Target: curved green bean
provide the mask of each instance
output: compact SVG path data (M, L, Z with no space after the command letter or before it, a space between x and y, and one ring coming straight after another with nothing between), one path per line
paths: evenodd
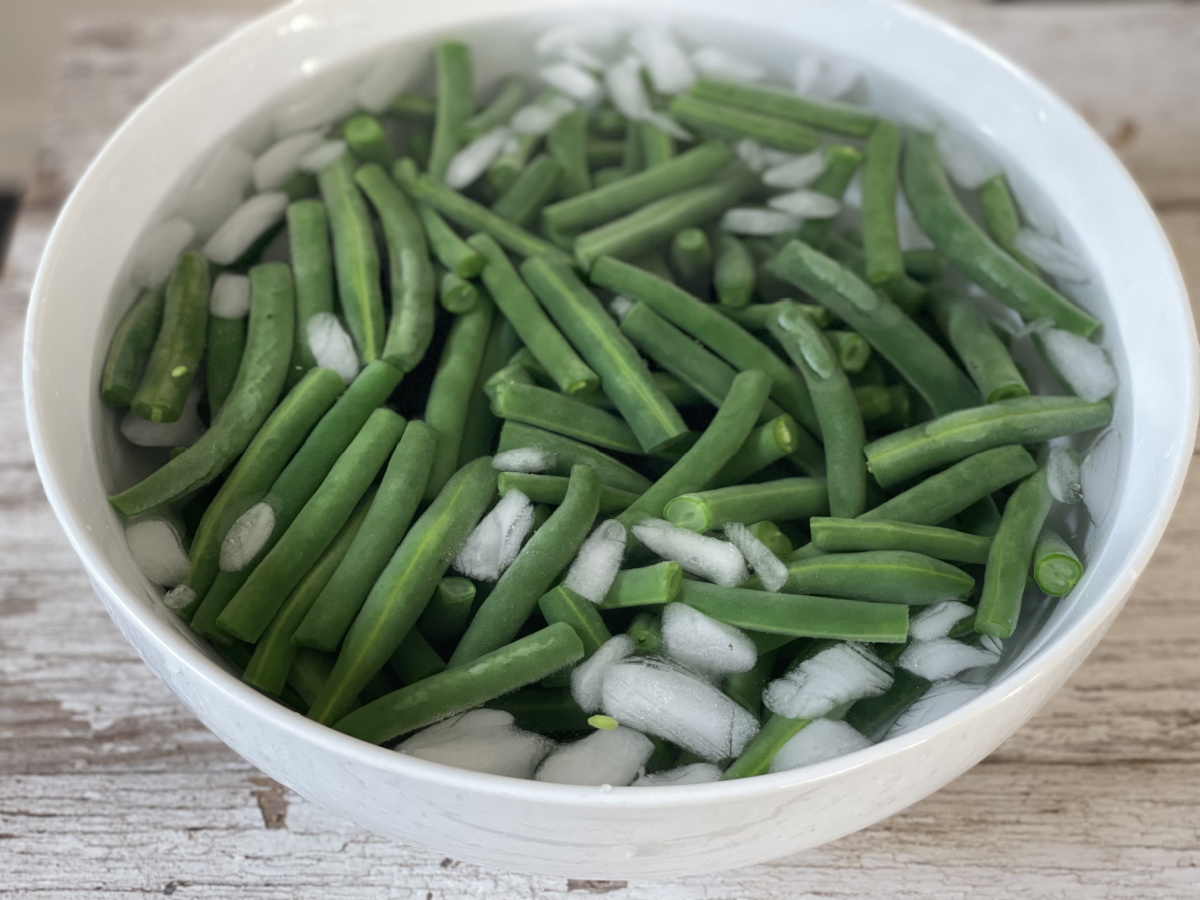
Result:
M924 307L931 291L927 285L902 273L877 287L906 315L915 316ZM841 235L834 234L829 236L823 249L831 258L842 265L865 283L868 279L867 258L863 249Z
M562 173L562 167L554 157L548 154L540 154L524 167L512 184L501 195L492 206L492 212L507 221L523 227L528 225L537 218L541 210L556 193Z
M1045 465L1015 488L1005 507L999 528L993 540L986 567L975 619L975 631L1003 639L1010 637L1015 629L1038 538L1053 500L1048 488Z
M932 311L939 328L947 339L987 403L1027 396L1030 392L1026 382L1010 356L1007 348L980 311L975 306L940 285L931 289Z
M439 181L444 179L449 163L460 147L462 129L474 112L474 77L470 47L464 43L456 41L441 41L435 48L436 77L437 81L436 110L428 168L431 177Z
M138 388L161 327L166 289L165 285L143 292L123 316L112 338L101 378L101 395L106 402L115 407L124 408L129 406Z
M465 242L433 208L423 203L418 203L415 208L424 227L429 248L434 257L449 271L464 279L476 278L487 264L482 254Z
M812 517L809 522L813 545L825 553L865 551L910 551L944 561L985 564L992 542L990 538L936 526L921 525L893 520L866 521L859 519Z
M569 475L574 464L583 464L593 468L598 474L601 484L640 495L650 488L651 482L643 475L594 447L555 433L510 420L505 422L501 430L496 453L523 448L536 448L547 452L554 457L553 474L561 476Z
M522 106L527 92L521 78L511 77L504 81L489 104L483 109L465 121L459 129L459 137L461 141L469 142L496 128L506 125L512 116Z
M555 124L547 136L546 143L547 152L558 163L561 173L558 180L559 195L563 197L574 197L591 190L591 176L589 168L587 131L588 115L586 110L578 109L560 118Z
M899 126L887 120L879 120L868 138L862 176L862 236L866 259L867 281L873 285L884 285L905 275L900 245L896 214L896 206L902 138Z
M525 494L532 502L556 506L562 503L568 492L569 478L562 476L506 472L498 474L498 489L502 496L513 490L518 490ZM607 515L623 512L639 497L638 493L618 489L606 484L601 484L599 500L599 513Z

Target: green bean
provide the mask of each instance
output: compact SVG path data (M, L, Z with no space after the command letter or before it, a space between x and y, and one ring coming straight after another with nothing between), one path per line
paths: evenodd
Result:
M251 269L252 300L246 347L236 381L224 406L198 441L140 482L110 498L110 504L128 518L159 505L177 500L209 482L233 462L252 439L273 409L287 374L293 336L294 295L290 271L283 263L268 263Z
M569 481L568 477L551 475L503 472L498 475L498 488L502 496L513 490L518 490L525 494L532 502L556 506L562 503L567 494ZM599 504L599 513L608 515L622 512L638 499L639 494L602 484L600 489Z
M642 171L646 168L646 162L644 154L644 149L639 130L632 125L626 131L623 143L623 150L621 166L626 175L632 175Z
M463 126L471 117L474 110L474 76L470 49L464 42L444 41L436 45L435 54L437 85L436 115L428 169L431 177L439 181L443 180L450 162L461 146L461 134Z
M441 579L428 605L418 620L417 628L425 638L441 652L451 652L465 630L470 619L476 595L476 586L468 579L456 575Z
M760 371L751 370L738 375L712 421L696 443L632 505L616 519L628 528L648 517L660 517L665 507L672 499L690 491L703 489L736 453L751 432L765 402L770 386L770 379Z
M547 623L561 622L571 626L583 643L585 659L590 656L612 637L595 605L572 590L565 585L560 584L541 596L538 601L538 606Z
M763 519L798 520L821 514L829 508L825 479L798 477L752 484L743 484L678 495L665 506L665 517L677 526L701 533L729 522L749 523Z
M487 263L483 273L483 279L501 312L511 323L525 345L550 375L561 391L573 395L591 390L599 386L599 377L579 356L551 321L495 240L486 235L477 234L467 242L483 256Z
M640 121L636 125L642 149L642 157L645 163L645 167L649 169L668 161L675 156L675 145L673 137L653 122Z
M916 315L924 306L929 297L930 287L902 273L877 288L891 300L906 314L910 316ZM830 258L840 263L865 283L868 279L867 257L862 249L840 235L829 235L824 249Z
M931 292L933 317L987 403L1027 396L1030 390L1004 344L980 311L968 301L957 297L944 287L935 286Z
M554 459L553 475L568 475L574 465L584 464L595 470L602 484L619 490L632 492L640 495L650 488L651 482L644 476L596 448L561 435L514 421L506 421L501 430L497 453L524 448L535 448L548 452Z
M587 153L587 126L588 114L586 110L578 109L558 119L547 136L546 147L549 154L557 163L561 173L557 182L561 197L571 197L586 193L591 189L591 178Z
M493 450L501 421L491 414L489 399L483 389L484 384L504 365L505 361L520 343L517 333L503 316L496 316L482 358L478 375L467 404L467 412L460 446L458 468L479 457L490 454Z
M798 445L800 437L800 429L791 416L783 414L768 421L751 432L742 446L723 468L713 477L710 483L713 487L722 487L742 483L771 464L792 454Z
M870 740L876 742L883 740L900 715L929 690L931 682L904 669L898 668L894 672L893 685L884 694L855 702L845 716L845 721Z
M793 549L792 541L779 528L774 522L766 520L747 525L749 532L760 541L778 557L782 559L791 553Z
M1021 227L1020 216L1004 173L998 173L990 178L981 185L978 192L980 207L987 233L996 244L1034 274L1038 273L1037 267L1022 253L1015 247L1015 238Z
M910 426L912 419L912 403L908 389L902 384L890 385L885 388L888 399L888 409L883 415L871 422L873 429L877 432L885 432L904 428Z
M768 146L789 152L804 153L820 145L820 134L806 125L742 107L706 100L694 95L684 94L676 97L670 102L669 111L674 118L704 134L729 139L750 138Z
M854 519L814 517L808 522L815 548L827 553L886 550L909 551L946 561L985 564L992 541L988 538L947 528L887 520L864 521Z
M563 232L569 233L604 224L670 195L706 184L730 163L732 155L725 143L714 142L704 144L646 171L628 175L620 180L577 196L559 201L543 209L543 222Z
M515 181L497 200L492 207L492 212L504 219L520 226L526 226L537 218L541 210L555 193L562 174L562 166L549 154L541 154L533 159L521 172Z
M760 655L751 669L747 671L730 675L725 678L721 686L724 693L756 717L761 719L762 711L762 696L773 670L778 651L770 651Z
M401 159L393 169L393 177L413 199L428 205L464 229L485 233L507 249L525 256L548 255L563 259L570 259L562 251L545 240L503 218L487 208L426 175L419 174L412 160Z
M600 484L595 471L583 464L571 468L571 485L563 502L541 529L534 533L482 603L449 660L450 667L463 666L513 640L538 603L538 598L549 589L554 580L575 556L591 528L597 513Z
M1102 428L1111 422L1112 406L1104 401L1089 403L1073 397L1030 396L1006 400L948 414L931 421L877 439L865 447L868 468L882 487L890 487L925 472L982 451L1003 445L1041 442L1054 438Z
M1058 292L998 246L973 220L959 202L943 170L933 134L916 133L909 138L903 164L905 192L917 222L948 260L971 280L1014 309L1027 320L1050 317L1058 327L1086 337L1099 327L1099 321Z
M113 336L101 377L101 394L106 403L123 409L129 406L140 383L153 347L161 328L166 285L142 293L121 319Z
M596 170L592 175L593 185L593 191L608 187L630 176L622 166L611 166ZM543 229L554 229L553 225L545 224L547 220L543 218Z
M701 77L690 88L691 93L697 97L805 124L813 128L866 138L880 119L872 112L862 108L825 100L815 100L784 89L717 78Z
M437 435L427 423L418 421L408 424L391 456L373 505L359 534L332 576L298 626L292 638L296 644L332 652L337 648L364 602L372 587L405 534L423 495L427 478L434 461Z
M1003 639L1011 636L1016 625L1037 542L1053 500L1049 491L1044 465L1018 486L1005 506L999 528L993 540L986 567L975 619L975 632Z
M623 570L618 573L600 606L601 609L615 609L653 605L659 606L671 602L677 597L682 585L683 573L681 566L675 561L664 561L648 566Z
M757 370L766 374L772 382L771 397L811 433L819 434L819 424L803 379L764 343L733 323L714 306L691 296L670 282L614 258L606 257L597 262L589 275L594 284L641 301L667 320L703 343L740 371Z
M834 516L853 517L865 511L867 475L863 457L865 438L863 422L849 381L825 335L799 310L785 306L775 320L768 323L768 329L783 347L804 378L820 424L825 450L825 468L828 481L828 504ZM776 518L770 514L765 514L760 518Z
M309 370L316 366L316 361L309 346L307 332L309 320L318 313L334 313L334 271L327 215L324 204L320 200L310 199L291 203L287 211L287 228L295 286L296 305L295 334L291 364L289 371L289 383L295 383Z
M904 273L896 216L896 206L902 139L899 127L888 120L879 120L868 138L862 177L862 236L866 257L867 281L874 285L883 285L901 277Z
M344 640L333 671L309 712L309 717L326 724L339 720L351 707L359 691L376 671L380 670L419 618L459 546L463 543L495 496L495 480L490 457L482 457L461 468L408 532L369 595Z
M391 674L390 667L376 672L364 687L356 701L356 706L362 705L378 699L398 689L400 685L397 679Z
M856 374L862 371L871 357L871 348L869 343L860 335L852 331L832 329L824 331L824 335L834 352L841 369L848 374Z
M707 184L687 189L647 204L629 214L579 235L575 242L575 255L583 269L589 269L603 256L625 257L635 256L663 245L677 232L685 228L703 224L722 213L758 187L758 177L736 164Z
M456 317L444 346L426 401L424 419L437 433L437 448L425 490L425 499L434 499L456 469L470 393L474 386L493 320L493 306L486 300L473 310Z
M343 560L360 530L373 502L375 491L371 488L359 502L351 515L313 565L296 583L256 644L252 656L243 672L243 680L268 694L277 695L282 692L293 664L298 647L293 641L293 635Z
M342 136L349 150L357 157L365 162L373 162L385 167L393 165L397 156L389 143L380 120L372 115L360 112L348 119L342 127Z
M813 594L876 602L912 605L926 605L948 599L969 597L974 585L974 579L961 569L923 554L909 551L872 550L859 552L831 553L807 559L790 561L788 565L788 580L783 590L789 593Z
M520 422L556 432L599 447L635 454L642 453L642 447L632 429L620 418L586 403L531 384L509 383L499 383L488 386L492 413L502 419Z
M309 707L332 670L333 660L329 654L304 648L298 648L287 678L288 686L294 689L302 698L305 708Z
M719 311L731 321L750 331L767 331L767 323L776 317L785 304L792 304L806 314L816 326L823 329L828 328L831 323L830 313L825 307L799 302L786 298L767 303L753 303L743 308L718 307Z
M435 319L434 298L436 290L435 276L422 223L411 203L380 166L371 163L358 169L353 178L373 205L383 226L389 257L389 279L392 301L392 311L382 358L403 371L411 371L422 359L432 339Z
M414 91L405 90L396 95L387 107L387 113L400 117L425 122L432 121L436 114L437 107L435 99L427 95Z
M313 197L319 192L315 176L308 172L296 171L277 189L287 196L290 202L296 202Z
M437 652L417 629L412 628L386 662L387 666L403 685L413 684L445 670L446 666L445 662Z
M543 140L539 135L518 135L512 147L501 153L489 167L487 174L487 183L494 194L499 194L509 189L519 176Z
M1001 520L1001 515L994 500L989 496L985 496L960 512L957 517L959 525L963 531L971 534L988 538L994 537Z
M879 642L902 642L907 638L908 610L905 604L872 602L857 599L787 593L782 594L744 588L727 588L706 582L684 579L678 601L718 620L750 631L806 637Z
M438 299L443 309L454 315L458 315L467 313L478 308L481 301L481 295L479 289L471 282L464 279L452 271L442 270L436 275L438 286Z
M1032 473L1036 468L1033 458L1022 447L1010 445L976 454L936 474L863 514L860 518L870 520L890 519L928 525L938 525L982 498L1011 483Z
M721 781L730 780L762 775L768 772L771 759L787 742L811 722L811 719L793 719L772 713L744 749L741 755L734 760L722 774Z
M445 221L434 209L423 203L416 205L417 212L424 227L430 251L433 255L446 269L464 279L476 278L484 268L486 261L481 253L466 243Z
M1062 596L1069 593L1082 576L1083 567L1078 557L1073 550L1055 530L1047 526L1043 526L1036 543L1032 561L1032 575L1039 588L1050 596Z
M525 84L518 77L510 77L503 82L491 101L485 108L469 118L459 127L458 138L464 142L469 142L496 128L505 126L511 118L523 104L526 94Z
M690 293L703 298L708 296L712 280L713 252L707 234L700 228L690 227L677 232L671 240L669 247L670 263L679 284Z
M712 278L718 302L727 307L738 309L745 307L749 304L753 296L756 284L756 266L752 255L746 246L736 237L723 231L718 234L716 255Z
M448 669L370 703L339 720L334 726L337 730L373 743L383 743L457 713L474 708L526 685L537 681L581 659L583 655L582 643L571 627L563 623L557 623L478 658L471 665Z
M601 386L635 434L641 450L652 452L670 444L688 431L679 414L650 378L648 368L633 346L608 315L599 301L569 267L548 258L530 258L521 267L522 274L557 324L601 378Z
M198 253L185 253L176 265L166 284L161 322L137 389L129 404L135 415L152 422L173 422L178 420L205 350L205 335L209 309L210 279L208 261Z
M391 454L405 427L405 420L389 410L381 409L374 412L292 523L254 569L217 620L217 625L227 633L244 640L257 641L284 600L311 563L328 545L370 485L376 474Z
M863 160L863 153L858 148L847 145L831 145L824 149L825 168L821 175L809 186L810 190L839 200L843 197L848 186ZM797 235L800 240L818 249L823 249L834 225L835 218L805 220Z
M934 341L888 299L880 295L835 261L799 241L791 241L775 258L771 266L780 276L804 289L860 334L912 384L937 415L977 405L979 396L973 385Z
M934 282L940 280L945 274L947 267L946 259L939 251L933 248L906 250L902 254L905 272L908 276L922 282Z
M575 702L568 688L530 688L522 689L490 701L486 704L487 708L505 711L513 715L517 727L545 734L565 734L589 730L587 713L583 712Z
M596 170L597 175L602 171L612 171L617 173L616 178L625 178L628 174L623 165L625 150L625 140L601 140L592 138L587 141L585 149L586 162L589 167Z
M208 323L206 365L207 394L210 411L213 416L218 414L229 394L236 379L246 341L246 317L224 318L210 312Z
M432 140L432 128L422 128L415 131L409 136L405 148L405 154L417 166L423 168L427 167L430 156Z
M652 653L657 652L661 645L662 638L661 631L661 621L657 615L648 612L644 612L636 615L625 632L633 639L636 649L644 653Z

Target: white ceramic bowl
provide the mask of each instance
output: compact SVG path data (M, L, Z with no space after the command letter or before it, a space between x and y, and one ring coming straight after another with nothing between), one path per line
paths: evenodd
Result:
M938 789L983 758L1037 711L1092 649L1118 612L1159 539L1179 493L1196 431L1196 336L1179 272L1150 208L1105 144L1055 96L984 48L918 9L881 0L647 0L613 5L625 19L666 16L686 38L715 43L789 73L799 47L862 62L883 108L912 107L955 121L988 143L1009 172L1020 198L1054 211L1064 239L1087 255L1097 277L1079 296L1101 319L1120 374L1112 448L1118 454L1110 508L1090 530L1088 573L1071 596L1054 607L1031 642L1007 659L999 679L979 698L930 725L881 745L801 770L729 783L657 789L600 789L550 785L471 773L399 755L318 726L247 688L167 610L131 560L118 520L106 501L106 482L133 462L116 451L114 416L101 405L96 387L108 339L129 297L127 260L141 232L170 214L186 179L217 140L231 135L253 152L269 140L263 108L289 92L313 95L312 83L344 84L387 46L400 69L424 70L432 40L442 33L460 34L474 45L481 80L513 68L530 69L530 38L548 25L577 17L588 4L557 0L445 0L432 4L316 0L277 11L243 29L167 83L125 124L100 155L67 203L49 243L33 292L25 344L27 414L37 462L49 499L110 614L147 663L207 726L247 760L301 794L379 833L471 861L524 871L612 878L685 875L754 863L830 841L886 817Z

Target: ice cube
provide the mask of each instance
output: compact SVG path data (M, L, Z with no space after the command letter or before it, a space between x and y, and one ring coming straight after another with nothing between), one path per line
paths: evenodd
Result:
M538 781L563 784L627 786L634 780L654 751L654 743L638 731L624 726L611 730L599 730L578 741L561 745L546 757L539 767L535 776Z
M621 566L626 546L627 536L624 526L615 520L606 520L600 524L584 542L569 569L564 584L574 592L597 604L604 600Z
M757 649L752 640L741 630L716 620L681 603L669 603L664 607L662 615L662 653L684 665L709 675L720 676L749 671L757 661Z
M592 714L602 707L602 687L604 678L611 666L631 656L635 650L632 638L626 634L620 634L609 639L587 659L577 665L571 672L571 689L572 697L583 712Z
M770 711L789 718L799 719L820 717L842 704L882 694L893 684L892 667L884 662L866 645L855 642L845 642L833 646L805 660L781 678L770 682L763 694L764 704Z
M524 779L532 778L539 764L554 747L554 742L548 738L516 727L511 713L499 710L476 709L443 720L416 733L397 746L398 752L426 760L473 771Z
M820 718L811 722L783 745L772 758L768 768L771 773L785 771L820 762L872 746L872 742L847 723Z
M127 522L125 528L126 541L135 563L153 584L165 587L172 587L186 580L190 571L190 563L182 545L181 537L175 525L162 518L144 517Z

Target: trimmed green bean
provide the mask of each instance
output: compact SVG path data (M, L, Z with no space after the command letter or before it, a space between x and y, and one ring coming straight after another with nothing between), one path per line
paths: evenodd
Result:
M1030 392L1026 382L1010 356L1007 348L980 311L974 305L941 286L935 286L931 292L933 316L938 325L987 403L1027 396Z
M569 478L562 476L506 472L501 472L497 478L499 491L502 496L513 490L518 490L525 494L532 502L556 506L562 503L568 492ZM609 515L622 512L638 499L640 494L615 488L603 483L600 488L599 505L599 513Z
M632 639L637 650L644 653L653 653L658 651L662 641L661 622L658 615L648 612L643 612L636 615L628 627L626 632Z
M974 587L975 581L969 574L950 564L916 552L878 550L827 554L807 559L790 561L788 565L788 580L783 590L788 593L813 594L889 604L926 605L949 599L967 598Z
M925 248L904 251L902 255L905 271L907 275L919 281L928 283L940 280L945 274L947 267L946 259L939 251L933 248Z
M516 180L542 142L541 135L518 135L513 145L498 156L489 167L486 178L493 195L499 194L509 189Z
M763 519L799 520L823 513L828 509L828 497L825 479L798 477L751 484L741 484L699 492L678 495L665 506L665 517L677 526L701 533L729 522L749 523Z
M295 382L317 364L308 343L307 329L309 321L316 314L334 312L334 269L327 216L324 204L318 199L305 199L290 204L287 211L287 229L295 286L296 307L295 332L291 365L289 371L289 383Z
M824 149L825 168L821 175L809 186L809 190L840 200L844 195L849 184L864 158L864 153L857 148L849 145L832 145ZM800 240L818 249L823 249L835 223L835 218L805 220L797 235Z
M450 162L461 146L461 129L474 113L474 79L471 51L467 44L455 41L442 41L435 47L435 57L437 88L434 127L428 169L430 176L439 181L444 179Z
M389 257L388 272L392 306L391 318L381 357L404 372L413 370L423 357L432 339L435 319L434 298L436 290L435 275L422 222L407 197L395 184L384 169L375 163L358 168L353 178L373 205L383 226Z
M236 381L224 406L207 431L191 446L140 482L110 498L110 503L127 518L137 515L159 505L177 500L211 481L241 454L273 410L287 374L293 338L294 293L289 267L280 263L269 263L251 268L252 300L246 347Z
M101 397L112 406L125 408L129 406L137 390L161 328L166 289L164 285L143 292L121 319L113 336L101 377Z
M600 606L601 609L614 609L655 605L660 606L675 600L682 586L683 568L675 561L664 561L648 566L623 570L618 573Z
M617 173L616 178L625 178L629 173L624 169L625 140L603 140L592 138L587 141L585 151L587 165L598 174L603 171L613 171Z
M900 245L896 215L896 205L902 142L899 126L887 120L879 120L868 138L862 177L862 236L866 258L867 280L871 285L884 285L905 275Z
M865 367L871 356L871 348L869 343L860 335L852 331L831 329L824 331L824 335L834 352L841 369L848 374L857 374Z
M890 300L880 295L835 261L799 241L790 241L770 264L777 274L805 290L860 334L911 383L938 415L979 404L979 395L973 385L934 341Z
M668 161L675 156L675 145L673 137L656 124L647 120L636 123L642 148L642 156L646 168L649 169Z
M388 105L387 112L392 115L423 122L430 122L435 118L437 106L435 99L429 95L409 90L405 90L396 95Z
M424 416L426 422L436 431L437 441L433 462L425 489L425 499L432 499L439 493L456 469L470 393L474 386L491 328L494 311L491 303L485 300L473 310L455 318L442 352L426 401Z
M598 169L592 174L593 190L597 190L608 187L630 176L623 167L618 165ZM553 225L544 224L543 227L548 230L554 229Z
M819 424L802 377L783 361L764 343L730 321L715 305L707 304L682 290L671 282L617 259L606 257L597 262L589 275L594 284L641 301L667 320L703 343L740 371L756 370L765 373L772 382L771 397L788 413L813 434L819 434Z
M583 643L585 659L590 656L612 637L595 604L575 592L566 586L560 584L541 596L537 604L543 616L548 623L562 622L572 627Z
M247 317L229 318L221 317L210 312L208 323L207 347L205 365L208 401L211 415L215 417L223 406L235 382L246 342Z
M979 203L987 233L996 244L1034 274L1038 273L1037 267L1022 253L1015 247L1015 238L1021 227L1020 216L1004 173L998 173L990 178L981 185L978 192Z
M578 355L547 315L497 242L487 235L476 234L467 242L485 258L487 264L483 271L483 279L501 312L512 325L524 344L549 374L562 392L573 395L592 390L599 386L599 377Z
M373 162L385 167L391 167L396 162L396 155L388 140L381 122L378 118L368 113L359 112L346 121L342 129L342 136L349 150L360 159L369 163Z
M373 588L346 636L331 675L307 715L325 724L341 719L352 706L359 691L387 661L420 616L459 546L464 542L495 496L495 479L490 457L482 457L461 468L409 531Z
M999 528L993 540L986 567L975 619L975 631L1002 639L1010 637L1015 629L1037 542L1053 500L1048 487L1045 465L1015 488L1005 507Z
M1082 576L1083 566L1075 552L1055 530L1047 526L1043 526L1036 543L1033 555L1031 571L1034 579L1040 589L1050 596L1062 596L1069 593Z
M573 197L588 192L591 188L591 176L589 168L587 130L588 112L583 109L577 109L559 119L548 134L546 142L547 153L558 163L561 173L557 181L560 197Z
M299 648L294 658L287 680L288 686L294 689L302 698L305 708L309 707L332 670L333 660L332 655L304 648Z
M268 694L277 695L282 693L299 647L293 641L293 635L343 560L360 530L372 504L375 492L372 488L363 496L353 512L328 546L319 556L313 566L300 578L268 625L255 646L253 654L243 672L243 680Z
M446 663L420 632L414 627L407 634L387 661L387 668L405 685L413 684L445 670Z
M589 192L554 203L543 210L543 221L561 232L570 233L602 225L670 195L706 184L730 163L733 155L725 143L714 142L704 144L646 171L628 175L606 186L598 186Z
M737 309L745 307L750 303L756 287L757 269L754 259L746 245L735 236L723 231L718 234L715 261L713 271L713 282L718 302L724 306Z
M643 171L646 167L644 149L638 129L632 125L626 131L623 143L623 151L621 165L622 169L628 176Z
M562 167L555 158L547 154L541 154L533 159L521 172L513 183L497 200L492 207L492 212L502 218L519 226L526 226L537 218L541 210L555 193L562 175Z
M571 468L571 485L564 500L543 527L533 534L478 609L449 660L450 667L464 666L513 640L538 603L538 598L549 589L554 580L575 556L587 535L597 514L600 484L596 472L589 467L581 465Z
M555 458L552 473L561 476L569 475L573 466L583 463L597 471L601 484L640 495L651 487L651 482L644 476L596 448L555 433L510 420L505 422L501 430L496 453L525 448L534 448L546 451Z
M792 454L798 445L801 430L790 415L783 414L768 421L751 432L742 446L723 468L713 477L710 483L713 487L723 487L742 483L771 464Z
M545 734L565 734L588 731L588 714L582 711L572 696L569 688L539 688L531 687L522 689L490 701L486 704L487 708L505 711L513 715L517 727Z
M827 553L866 551L910 551L937 559L955 562L982 564L986 562L992 541L989 537L968 534L948 528L888 520L865 521L856 519L814 517L808 522L815 548Z
M414 421L405 428L387 466L374 503L359 534L332 576L298 626L292 638L296 644L332 652L338 647L374 584L407 531L424 492L424 487L435 456L436 434L426 422Z
M184 253L175 266L166 284L161 323L138 386L130 402L132 412L143 419L154 422L173 422L179 419L204 353L211 283L208 260L197 253Z
M768 329L780 343L804 378L820 424L825 450L825 468L828 481L828 504L834 516L855 517L865 511L867 476L863 455L865 431L851 385L832 348L824 335L802 311L785 306L774 320L768 323ZM757 518L777 518L769 513Z
M568 256L552 244L498 215L491 210L426 175L419 174L412 159L401 159L393 169L393 177L413 199L428 205L466 230L486 233L502 246L524 256L549 255L569 261Z
M684 190L647 204L633 212L579 235L575 242L575 256L586 271L603 256L626 257L635 256L666 244L674 234L682 229L703 224L727 210L758 187L758 177L736 164L707 184Z
M469 579L458 576L451 576L441 579L432 598L418 620L417 628L433 646L441 652L450 653L460 639L470 619L476 595L476 587Z
M228 634L252 642L257 641L288 594L312 563L333 539L392 452L406 425L405 420L389 410L381 409L374 412L292 523L281 533L279 538L254 569L218 618L217 625Z
M635 434L641 450L653 452L675 441L688 430L679 414L655 384L643 359L606 312L600 302L568 266L544 257L528 259L521 267L522 274L557 324L601 378L601 386Z
M628 528L645 518L661 516L665 507L672 499L690 491L703 489L736 453L752 430L770 390L770 379L760 371L753 370L738 374L712 421L696 443L632 505L616 519Z
M890 487L930 470L997 446L1042 442L1053 438L1102 428L1111 422L1112 406L1105 401L1090 403L1071 397L1030 396L1011 399L950 413L939 418L880 438L865 446L867 465L881 487Z
M866 138L880 119L870 110L831 101L810 99L785 89L716 78L701 77L691 87L691 93L697 97L805 124L813 128Z
M430 251L443 267L464 279L476 278L486 265L486 261L481 253L469 245L450 227L436 210L422 202L415 207L425 229L426 237Z
M713 273L713 251L707 235L701 228L691 227L677 232L670 241L669 254L671 267L680 285L690 293L703 298L709 296Z
M720 307L719 311L731 321L750 331L767 331L767 323L776 317L785 304L791 304L797 307L809 317L818 328L827 329L831 323L830 313L824 306L802 303L786 298L767 303L753 303L743 308Z
M704 99L695 95L684 94L676 97L670 102L669 111L674 118L704 134L722 137L727 139L750 138L767 146L794 153L805 153L819 146L821 138L818 132L804 124L751 110L743 106L733 106Z
M526 89L521 79L515 76L505 79L493 98L486 107L466 120L459 129L459 140L466 142L471 141L496 128L505 126L525 101Z
M448 669L372 702L340 719L334 726L337 730L373 743L383 743L457 713L471 709L556 672L582 658L584 646L570 625L557 623L481 657L471 665Z
M642 453L642 446L632 429L621 419L603 410L562 394L529 384L503 382L490 384L487 388L493 414L504 420L513 420L556 432L599 447L634 454Z
M971 534L988 538L994 537L1001 520L1001 514L994 500L989 496L985 496L960 512L957 517L959 527L964 531Z
M915 315L924 307L929 296L929 287L903 273L878 286L879 290L890 299L906 314L911 316ZM837 234L828 236L824 250L830 257L843 265L865 283L868 279L867 257L863 249Z
M474 283L464 279L452 271L442 270L437 280L438 284L438 299L443 309L454 315L464 314L476 309L481 305L481 293Z
M482 358L478 375L467 404L467 414L460 446L458 468L479 457L492 453L500 426L500 420L493 416L490 409L490 401L484 390L484 384L504 365L505 361L520 344L519 338L507 319L502 316L496 316Z
M793 544L786 534L784 534L774 522L765 520L747 525L749 532L765 545L773 553L782 560L793 551Z
M900 603L877 603L857 599L787 593L783 594L743 588L728 588L706 582L684 579L678 601L723 622L752 631L806 637L879 642L903 642L907 638L908 608Z
M957 198L942 167L934 134L914 133L908 140L903 165L905 192L917 222L945 257L966 276L1015 310L1027 320L1050 317L1058 327L1086 337L1099 327L1099 321L1058 292L1002 249L975 223Z

